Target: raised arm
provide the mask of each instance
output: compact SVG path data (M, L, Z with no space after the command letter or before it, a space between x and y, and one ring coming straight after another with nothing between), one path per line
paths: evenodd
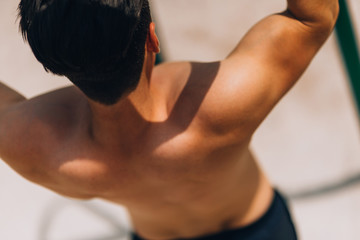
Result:
M231 108L227 114L233 118L234 126L243 120L241 117L245 116L253 126L247 126L251 131L255 129L280 99L293 85L303 73L315 55L331 33L335 25L338 13L338 0L288 0L288 7L286 11L267 17L255 25L245 36L234 50L222 63L222 68L225 76L223 84L232 87L227 89L226 95L229 100L223 100L239 103L235 108Z
M267 70L270 63L271 69L279 69L281 72L289 74L291 79L297 79L307 66L333 30L338 14L338 0L288 0L288 6L287 10L281 13L272 15L264 19L254 26L242 40L228 58L248 57L251 54L259 63L264 70Z
M9 144L9 142L11 138L8 133L9 127L9 122L13 123L16 122L16 119L8 118L6 116L9 111L11 107L22 101L26 100L26 98L4 84L0 82L0 161L2 157L5 151L8 147L10 145L14 146L16 144Z
M0 113L5 110L12 105L22 101L26 100L26 98L14 90L10 88L4 84L0 82Z

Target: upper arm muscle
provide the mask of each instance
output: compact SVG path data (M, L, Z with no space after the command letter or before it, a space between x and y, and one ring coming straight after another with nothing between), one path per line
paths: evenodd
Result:
M25 131L31 131L31 128L23 125L27 118L25 114L18 110L19 106L15 105L1 112L0 117L0 158L1 158L14 169L19 172L24 171L27 167L27 162L21 161L22 157L21 158L23 149L18 148L22 148L23 144L26 140L25 138L26 134Z
M209 94L213 102L204 105L205 112L211 115L211 121L220 120L220 125L234 133L236 132L247 135L252 133L260 124L275 105L281 98L293 85L305 70L318 50L326 39L326 34L319 32L307 26L285 14L279 14L268 17L253 27L241 41L234 51L224 60L221 63L221 67L218 75L218 79L214 85L214 94ZM213 106L221 104L221 108L215 109Z
M0 82L0 115L1 113L1 112L7 110L5 109L17 103L25 100L26 98L22 95L17 92L4 84Z
M309 27L294 19L289 14L277 14L269 17L260 22L252 28L242 40L233 52L223 61L223 65L232 72L231 78L241 77L239 88L246 88L248 92L252 93L248 96L252 99L246 101L253 101L255 105L261 99L262 105L253 109L258 113L260 118L264 118L281 97L284 95L302 74L310 63L312 59L326 39L327 35Z

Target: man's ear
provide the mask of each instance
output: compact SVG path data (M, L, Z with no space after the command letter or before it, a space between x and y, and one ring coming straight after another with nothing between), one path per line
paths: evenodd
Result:
M147 39L147 50L151 52L158 53L160 52L160 46L158 38L155 32L155 24L153 21L149 26L149 31Z

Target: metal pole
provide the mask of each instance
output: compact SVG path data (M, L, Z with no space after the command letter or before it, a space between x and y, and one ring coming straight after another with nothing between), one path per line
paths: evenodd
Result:
M346 0L339 0L340 8L340 13L338 21L336 25L335 30L339 45L343 58L344 62L350 81L350 83L353 89L355 103L357 107L358 111L359 121L360 119L360 65L359 50L357 44L355 33L352 25L351 18L348 6Z

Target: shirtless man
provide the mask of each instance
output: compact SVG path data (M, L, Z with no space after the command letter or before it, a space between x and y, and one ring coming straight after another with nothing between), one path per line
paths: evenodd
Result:
M28 100L5 85L0 84L0 157L17 172L27 179L65 196L81 199L101 198L127 207L132 218L135 232L133 239L169 240L174 239L215 239L290 240L297 238L285 203L280 194L275 191L249 151L249 143L254 132L274 106L299 78L333 29L338 13L338 0L288 0L287 11L267 17L252 28L225 60L209 63L175 62L154 67L155 55L160 51L147 0L122 1L118 0L48 0L22 0L20 4L21 28L36 57L48 71L68 77L75 85Z

